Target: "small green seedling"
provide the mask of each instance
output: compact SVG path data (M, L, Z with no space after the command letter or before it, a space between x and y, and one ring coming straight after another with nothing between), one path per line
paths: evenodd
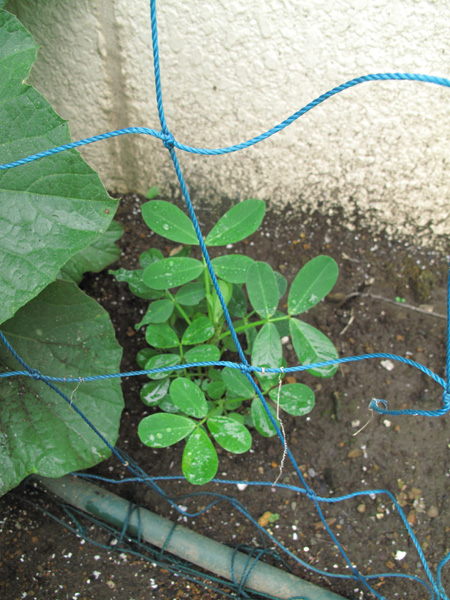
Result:
M144 328L148 347L138 352L137 361L146 370L224 360L240 362L217 294L212 284L205 260L191 257L191 249L199 244L192 222L186 214L169 202L154 199L142 206L142 214L147 225L156 233L183 247L175 256L165 256L157 249L149 249L140 256L141 269L111 271L118 281L126 281L134 294L150 301L146 314L136 328ZM252 429L267 438L277 433L248 376L235 367L220 368L212 365L151 373L141 392L142 401L148 406L160 410L144 418L139 425L138 434L143 443L154 448L164 448L186 439L182 460L182 470L187 480L194 484L204 484L214 477L218 467L217 444L229 452L240 454L248 451L252 444ZM286 278L268 264L241 254L224 254L211 260L222 294L240 341L251 365L266 369L286 367L281 339L288 335L300 363L304 365L335 359L338 355L331 341L321 332L297 317L317 304L333 287L339 274L336 262L328 256L319 256L304 265L295 276L289 289ZM264 216L265 203L256 199L249 199L238 204L223 215L205 238L206 247L222 247L242 241L257 230ZM290 415L302 416L311 412L315 402L314 391L302 383L280 384L280 373L255 373L254 377L266 399L273 418L277 420L277 407ZM330 377L338 367L332 365L308 370L316 377ZM287 292L286 313L279 309L280 302Z

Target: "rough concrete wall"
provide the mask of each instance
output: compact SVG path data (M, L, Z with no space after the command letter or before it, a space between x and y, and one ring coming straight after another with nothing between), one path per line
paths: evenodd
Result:
M450 76L450 44L444 23L450 22L450 3L445 0L214 0L165 0L158 3L161 72L167 122L178 142L204 147L219 147L244 141L273 126L328 89L362 74L391 71L412 72ZM313 110L283 132L250 149L220 157L199 157L178 153L186 178L194 193L194 202L204 199L257 197L278 203L340 205L351 211L356 205L380 225L411 232L418 231L426 237L448 232L449 192L448 154L450 131L450 90L419 83L376 82L363 84L345 92ZM31 81L50 99L61 115L69 119L74 139L132 125L159 127L155 105L148 0L13 0L5 7L18 15L42 47ZM102 142L83 151L111 191L144 191L152 184L167 190L175 181L167 151L152 137L126 137Z

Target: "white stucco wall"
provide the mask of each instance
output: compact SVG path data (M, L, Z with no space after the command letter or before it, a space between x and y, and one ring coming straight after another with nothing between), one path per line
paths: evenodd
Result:
M417 72L450 77L450 41L445 24L450 22L450 3L446 0L220 0L162 0L157 4L163 96L168 125L178 142L205 147L218 147L241 142L273 126L325 91L359 75L386 71ZM417 231L426 238L450 231L449 209L450 89L419 83L365 83L325 102L284 131L253 148L221 157L199 157L178 153L195 201L225 197L236 199L257 197L279 203L341 205L351 210L355 203L382 227L385 223L409 232ZM5 7L18 15L42 47L30 81L47 96L61 115L69 119L74 140L126 126L146 126L159 129L154 92L148 0L11 0ZM163 190L176 183L168 154L160 142L151 138L126 136L96 144L82 151L112 191L146 191L149 185L159 185Z

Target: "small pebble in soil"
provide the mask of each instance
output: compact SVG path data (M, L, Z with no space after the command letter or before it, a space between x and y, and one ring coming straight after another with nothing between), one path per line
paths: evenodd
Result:
M362 450L358 448L356 448L349 451L347 457L351 459L356 458L360 458L363 454Z
M394 369L394 365L393 362L388 359L381 361L380 363L383 368L389 371L391 371Z
M439 514L438 508L436 506L432 505L429 509L427 513L429 518L436 518Z

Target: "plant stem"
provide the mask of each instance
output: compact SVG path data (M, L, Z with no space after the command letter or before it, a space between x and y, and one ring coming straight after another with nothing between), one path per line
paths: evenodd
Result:
M206 301L208 313L208 318L209 318L212 323L213 321L213 317L211 307L211 294L210 277L208 269L206 263L205 259L203 257L204 273L204 278L206 297Z
M262 325L266 324L268 322L276 322L285 320L291 317L288 315L284 315L279 317L264 319L259 321L251 322L245 325L240 326L235 328L235 332L237 333ZM231 331L227 331L219 336L219 340L220 340L229 335L231 335Z
M171 291L166 290L166 293L169 299L173 302L175 307L186 321L189 326L191 322L191 321L179 303L177 303L174 297L170 292Z

